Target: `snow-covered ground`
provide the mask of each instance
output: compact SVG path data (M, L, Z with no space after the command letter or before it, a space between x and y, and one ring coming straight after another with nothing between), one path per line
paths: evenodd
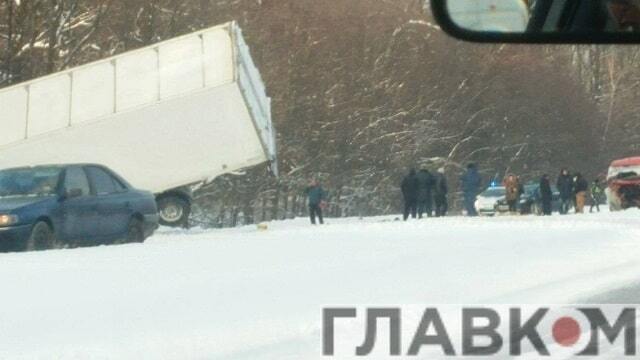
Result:
M265 232L253 226L226 230L163 230L143 244L0 255L0 359L320 359L321 310L324 305L492 303L571 303L634 283L640 278L640 211L575 216L430 219L405 223L393 221L393 217L329 220L329 226L311 228L305 219L271 223Z

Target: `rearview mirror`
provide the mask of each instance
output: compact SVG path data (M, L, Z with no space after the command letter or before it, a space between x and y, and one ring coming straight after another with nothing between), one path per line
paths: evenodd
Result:
M431 0L433 14L443 29L453 36L465 40L481 42L551 43L640 43L640 0Z

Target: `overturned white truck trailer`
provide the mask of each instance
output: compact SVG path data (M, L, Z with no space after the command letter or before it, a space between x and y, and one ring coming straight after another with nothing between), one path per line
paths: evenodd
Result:
M189 213L191 197L187 189L189 185L209 181L217 176L270 161L272 171L277 173L275 135L271 120L270 99L266 94L262 80L236 23L228 23L127 53L0 90L0 168L69 163L94 163L106 165L127 179L133 186L156 193L162 222L169 225L184 224Z

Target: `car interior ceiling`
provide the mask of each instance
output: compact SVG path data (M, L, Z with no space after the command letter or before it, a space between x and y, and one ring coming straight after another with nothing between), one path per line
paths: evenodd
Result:
M532 13L527 29L528 32L581 32L599 30L615 30L617 26L613 20L606 6L605 1L561 0L537 0L533 6Z

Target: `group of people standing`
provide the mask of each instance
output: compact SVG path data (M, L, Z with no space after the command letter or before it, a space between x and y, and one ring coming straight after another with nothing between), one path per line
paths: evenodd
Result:
M591 194L591 212L595 206L600 211L599 205L603 191L600 187L598 179L594 181L594 185L590 191L588 182L581 173L570 174L568 169L562 169L556 181L556 186L560 195L559 213L564 215L569 213L570 209L574 207L576 213L584 213L584 209L587 202L588 194ZM539 181L539 197L541 209L543 215L551 215L553 211L553 189L551 183L551 177L547 174L543 174ZM518 201L523 192L519 177L512 174L507 176L504 182L510 212L516 212Z
M599 205L604 199L604 191L598 179L595 179L590 188L589 183L581 173L571 174L567 168L562 170L557 180L556 185L560 194L560 214L568 214L573 205L576 213L584 213L585 206L589 197L591 205L590 212L593 212L595 207L599 213L600 209ZM549 181L549 177L545 173L541 180L541 191L545 186L550 188ZM545 202L552 202L543 195L542 201L544 206ZM544 214L551 215L551 209L549 211Z
M599 205L604 201L604 191L598 179L594 180L591 186L584 176L580 173L571 174L568 169L562 169L556 181L556 185L560 197L559 212L561 215L568 214L572 207L575 208L575 213L584 213L586 204L589 198L591 204L590 213L596 208L599 213L600 209ZM509 205L509 212L517 212L517 205L520 198L524 191L523 186L518 176L511 174L505 178L503 183L506 193L506 199ZM552 215L553 209L553 190L550 177L547 173L540 178L539 185L539 196L542 213L544 215Z
M440 168L436 176L432 176L427 170L416 171L412 169L402 182L401 188L404 199L404 220L408 220L409 216L422 218L423 212L432 217L432 203L435 202L435 216L445 216L447 209L447 184L444 175L444 169ZM571 174L567 169L563 169L555 183L560 196L560 214L568 214L571 208L575 208L575 213L583 213L588 199L590 198L591 212L595 209L600 212L599 204L603 201L604 191L597 178L590 187L589 183L581 173ZM476 165L472 163L467 166L465 171L460 178L464 209L468 217L478 215L475 205L477 197L484 188L482 178ZM520 177L514 174L507 174L502 183L505 190L505 199L509 208L509 212L514 214L518 213L518 206L525 189ZM543 215L551 215L553 211L553 190L549 174L544 174L539 181L539 199Z
M448 187L444 168L439 168L434 175L428 170L423 168L418 171L411 169L409 173L403 180L401 184L401 189L404 200L404 220L407 220L410 215L413 219L417 217L421 218L426 214L427 217L440 217L445 216L448 210Z
M559 212L561 215L568 214L572 207L575 208L575 213L584 213L585 207L588 199L590 199L591 207L589 212L593 212L594 208L599 212L600 208L599 206L604 197L604 191L600 184L600 182L597 178L590 187L589 183L584 176L580 173L571 174L568 169L562 169L556 181L556 186L560 197ZM519 177L513 174L509 174L504 179L503 184L505 191L505 197L511 213L517 213L517 207L521 196L524 192L524 187ZM542 213L544 215L552 215L553 209L553 190L549 174L543 174L539 181L539 197Z
M403 180L401 184L401 189L404 201L404 211L403 218L406 222L410 216L413 218L422 218L426 212L427 217L441 217L446 216L448 209L448 195L449 189L445 174L445 170L442 166L435 174L431 174L427 169L422 169L418 171L411 169L408 174ZM464 206L468 215L473 216L477 215L475 204L476 198L480 191L482 184L482 180L475 164L470 164L461 178L462 189L464 196Z
M410 217L414 218L433 217L441 217L446 216L448 209L448 196L449 188L445 174L445 169L441 167L434 174L423 168L418 171L412 168L402 181L401 190L404 200L404 210L403 217L405 221ZM589 195L591 199L591 212L595 208L600 211L599 205L602 201L604 193L599 180L595 180L591 188L583 175L579 173L571 174L567 169L563 169L558 177L556 184L560 197L560 214L567 214L573 206L576 213L583 213ZM467 216L478 216L475 204L478 195L483 189L483 183L482 178L475 164L469 164L460 178L461 189L463 194L464 206ZM322 211L326 206L326 200L327 194L317 180L313 180L305 190L308 200L310 221L314 225L318 222L323 225L323 215ZM519 177L514 174L507 174L502 183L505 189L505 198L509 207L509 212L517 213L520 198L524 192L524 187ZM549 174L544 174L539 180L539 191L541 210L544 215L551 215L553 210L553 190Z

